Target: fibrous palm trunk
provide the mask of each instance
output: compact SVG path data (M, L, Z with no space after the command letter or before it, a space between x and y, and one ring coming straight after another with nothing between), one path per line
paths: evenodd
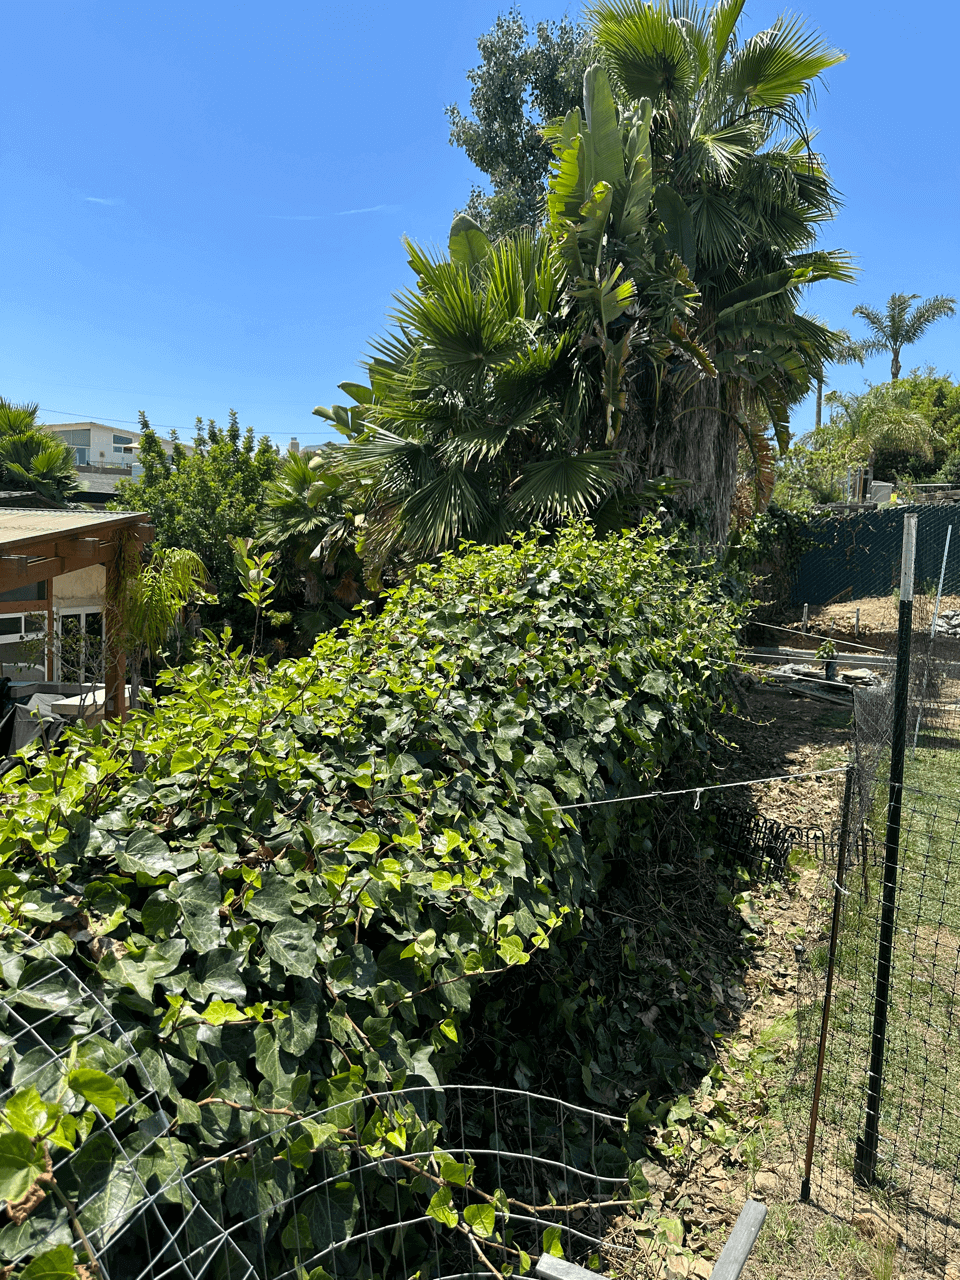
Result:
M689 482L673 499L681 514L687 517L710 543L725 545L736 487L738 433L734 421L721 405L722 391L716 379L702 378L682 392L663 386L652 425L649 398L644 406L634 395L628 400L621 442L629 475L650 478L664 475Z

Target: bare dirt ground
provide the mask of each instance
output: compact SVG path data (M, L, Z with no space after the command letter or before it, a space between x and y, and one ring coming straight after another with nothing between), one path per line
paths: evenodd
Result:
M743 978L746 1001L723 1044L710 1079L690 1099L691 1116L669 1118L660 1132L659 1156L645 1171L655 1196L640 1219L627 1215L617 1221L604 1261L610 1275L640 1278L707 1277L747 1198L767 1203L769 1214L744 1275L748 1280L889 1280L891 1276L921 1274L903 1267L895 1225L874 1214L845 1223L830 1215L830 1205L799 1204L803 1138L795 1118L787 1124L780 1103L796 1057L798 960L795 946L810 942L810 931L822 929L822 912L810 912L822 893L822 869L812 858L796 854L790 884L755 887L743 915L756 936L753 958ZM719 729L729 744L718 752L717 766L725 781L827 769L845 762L851 739L849 712L754 685L743 692L739 714L727 716ZM843 773L759 785L727 795L788 826L829 828L839 815Z
M751 623L751 638L754 643L815 650L825 637L840 645L872 647L890 653L896 646L899 608L897 596L891 595L810 607L808 615L808 635L803 634L803 606L789 606L774 626ZM930 597L918 594L914 601L915 627L932 618L933 602ZM944 595L940 602L940 613L960 609L960 595Z

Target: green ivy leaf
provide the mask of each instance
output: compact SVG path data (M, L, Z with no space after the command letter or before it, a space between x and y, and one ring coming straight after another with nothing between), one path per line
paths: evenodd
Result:
M349 852L374 853L379 849L380 841L380 837L375 832L368 830L346 847ZM369 780L364 785L370 786Z
M466 1222L476 1234L487 1239L493 1235L496 1223L496 1213L493 1205L487 1204L473 1204L465 1207L463 1215Z
M124 1104L126 1100L123 1090L117 1082L104 1072L87 1068L79 1068L69 1072L67 1079L68 1087L74 1092L79 1094L111 1120L115 1119L117 1107Z
M14 1130L33 1141L44 1131L61 1108L55 1104L46 1104L35 1087L31 1085L25 1089L19 1090L9 1097L4 1108L7 1121Z
M19 1131L0 1135L0 1198L10 1201L21 1200L40 1174L45 1172L45 1162L42 1154L37 1151L32 1141Z
M429 1202L426 1209L427 1214L443 1225L454 1229L458 1223L458 1216L452 1204L452 1193L449 1188L440 1188L434 1193Z
M307 978L312 976L317 966L317 946L314 927L303 919L291 917L279 921L272 928L264 943L265 952L287 972Z
M151 877L157 877L166 872L175 873L177 869L168 846L159 836L150 831L138 829L130 835L123 850L117 849L115 853L116 861L122 870L132 873L141 872Z
M18 1280L76 1280L77 1274L73 1249L69 1245L61 1244L34 1257L19 1274Z
M550 1256L563 1257L563 1252L561 1244L561 1228L556 1226L545 1228L542 1238L542 1251Z

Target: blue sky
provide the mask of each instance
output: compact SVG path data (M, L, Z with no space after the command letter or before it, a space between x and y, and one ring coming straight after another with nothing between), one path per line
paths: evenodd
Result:
M134 421L142 408L156 426L189 434L195 415L224 420L228 409L284 446L293 434L306 444L328 436L312 406L344 398L336 383L355 378L368 341L383 325L393 292L409 283L401 237L443 244L454 210L465 202L476 171L449 142L444 105L470 97L465 72L478 61L475 42L507 4L409 0L405 5L173 0L161 6L85 0L45 0L5 8L5 119L0 154L6 197L0 210L5 296L0 313L0 394L41 403L44 420ZM863 272L858 286L818 286L808 304L832 324L859 327L849 314L859 301L882 305L891 292L960 294L958 162L951 137L960 10L939 0L910 6L849 0L809 0L797 7L849 56L821 91L815 116L822 148L847 205L823 241L855 252ZM929 362L960 377L960 318L941 322L904 360L905 368ZM531 0L520 9L531 20L579 14L577 6ZM748 5L745 29L765 27L786 5L760 0ZM832 380L840 389L861 386L864 372L840 367ZM889 367L877 357L864 373L879 382ZM795 412L795 431L811 426L812 407Z

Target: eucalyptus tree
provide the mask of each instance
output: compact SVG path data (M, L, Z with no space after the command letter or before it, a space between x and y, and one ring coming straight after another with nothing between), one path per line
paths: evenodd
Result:
M765 413L782 448L788 439L789 408L804 396L835 350L836 336L799 309L804 289L819 280L853 278L848 254L814 248L820 225L832 217L838 204L821 159L812 149L803 110L821 75L843 58L796 19L780 18L766 30L742 40L737 30L745 0L723 0L709 9L681 0L651 4L635 0L613 0L588 7L588 24L599 58L608 71L623 122L648 111L654 205L667 250L681 260L698 295L695 318L683 333L704 352L714 374L703 363L694 379L687 364L677 370L672 357L636 369L626 403L622 446L641 473L672 472L692 482L685 502L704 519L707 534L720 541L725 537L735 482L737 430ZM568 137L581 123L572 112L556 140L558 181L569 161ZM629 248L609 238L603 253L629 270ZM642 305L644 283L637 279L638 305ZM590 219L567 218L580 229Z
M469 116L456 104L447 107L451 144L460 147L489 181L489 192L475 186L464 211L494 237L524 225L535 226L540 221L550 153L541 133L544 126L581 102L583 74L589 60L589 37L582 26L565 17L557 22L539 22L534 29L527 24L516 7L499 15L491 30L477 40L481 63L467 73L471 87Z
M918 302L920 295L909 295L895 292L888 301L884 312L864 304L854 307L853 314L865 319L872 334L860 344L867 355L889 352L891 356L891 381L898 381L902 367L900 358L903 348L918 341L931 325L938 320L955 314L955 298L943 295L937 295ZM915 301L919 305L910 308Z

